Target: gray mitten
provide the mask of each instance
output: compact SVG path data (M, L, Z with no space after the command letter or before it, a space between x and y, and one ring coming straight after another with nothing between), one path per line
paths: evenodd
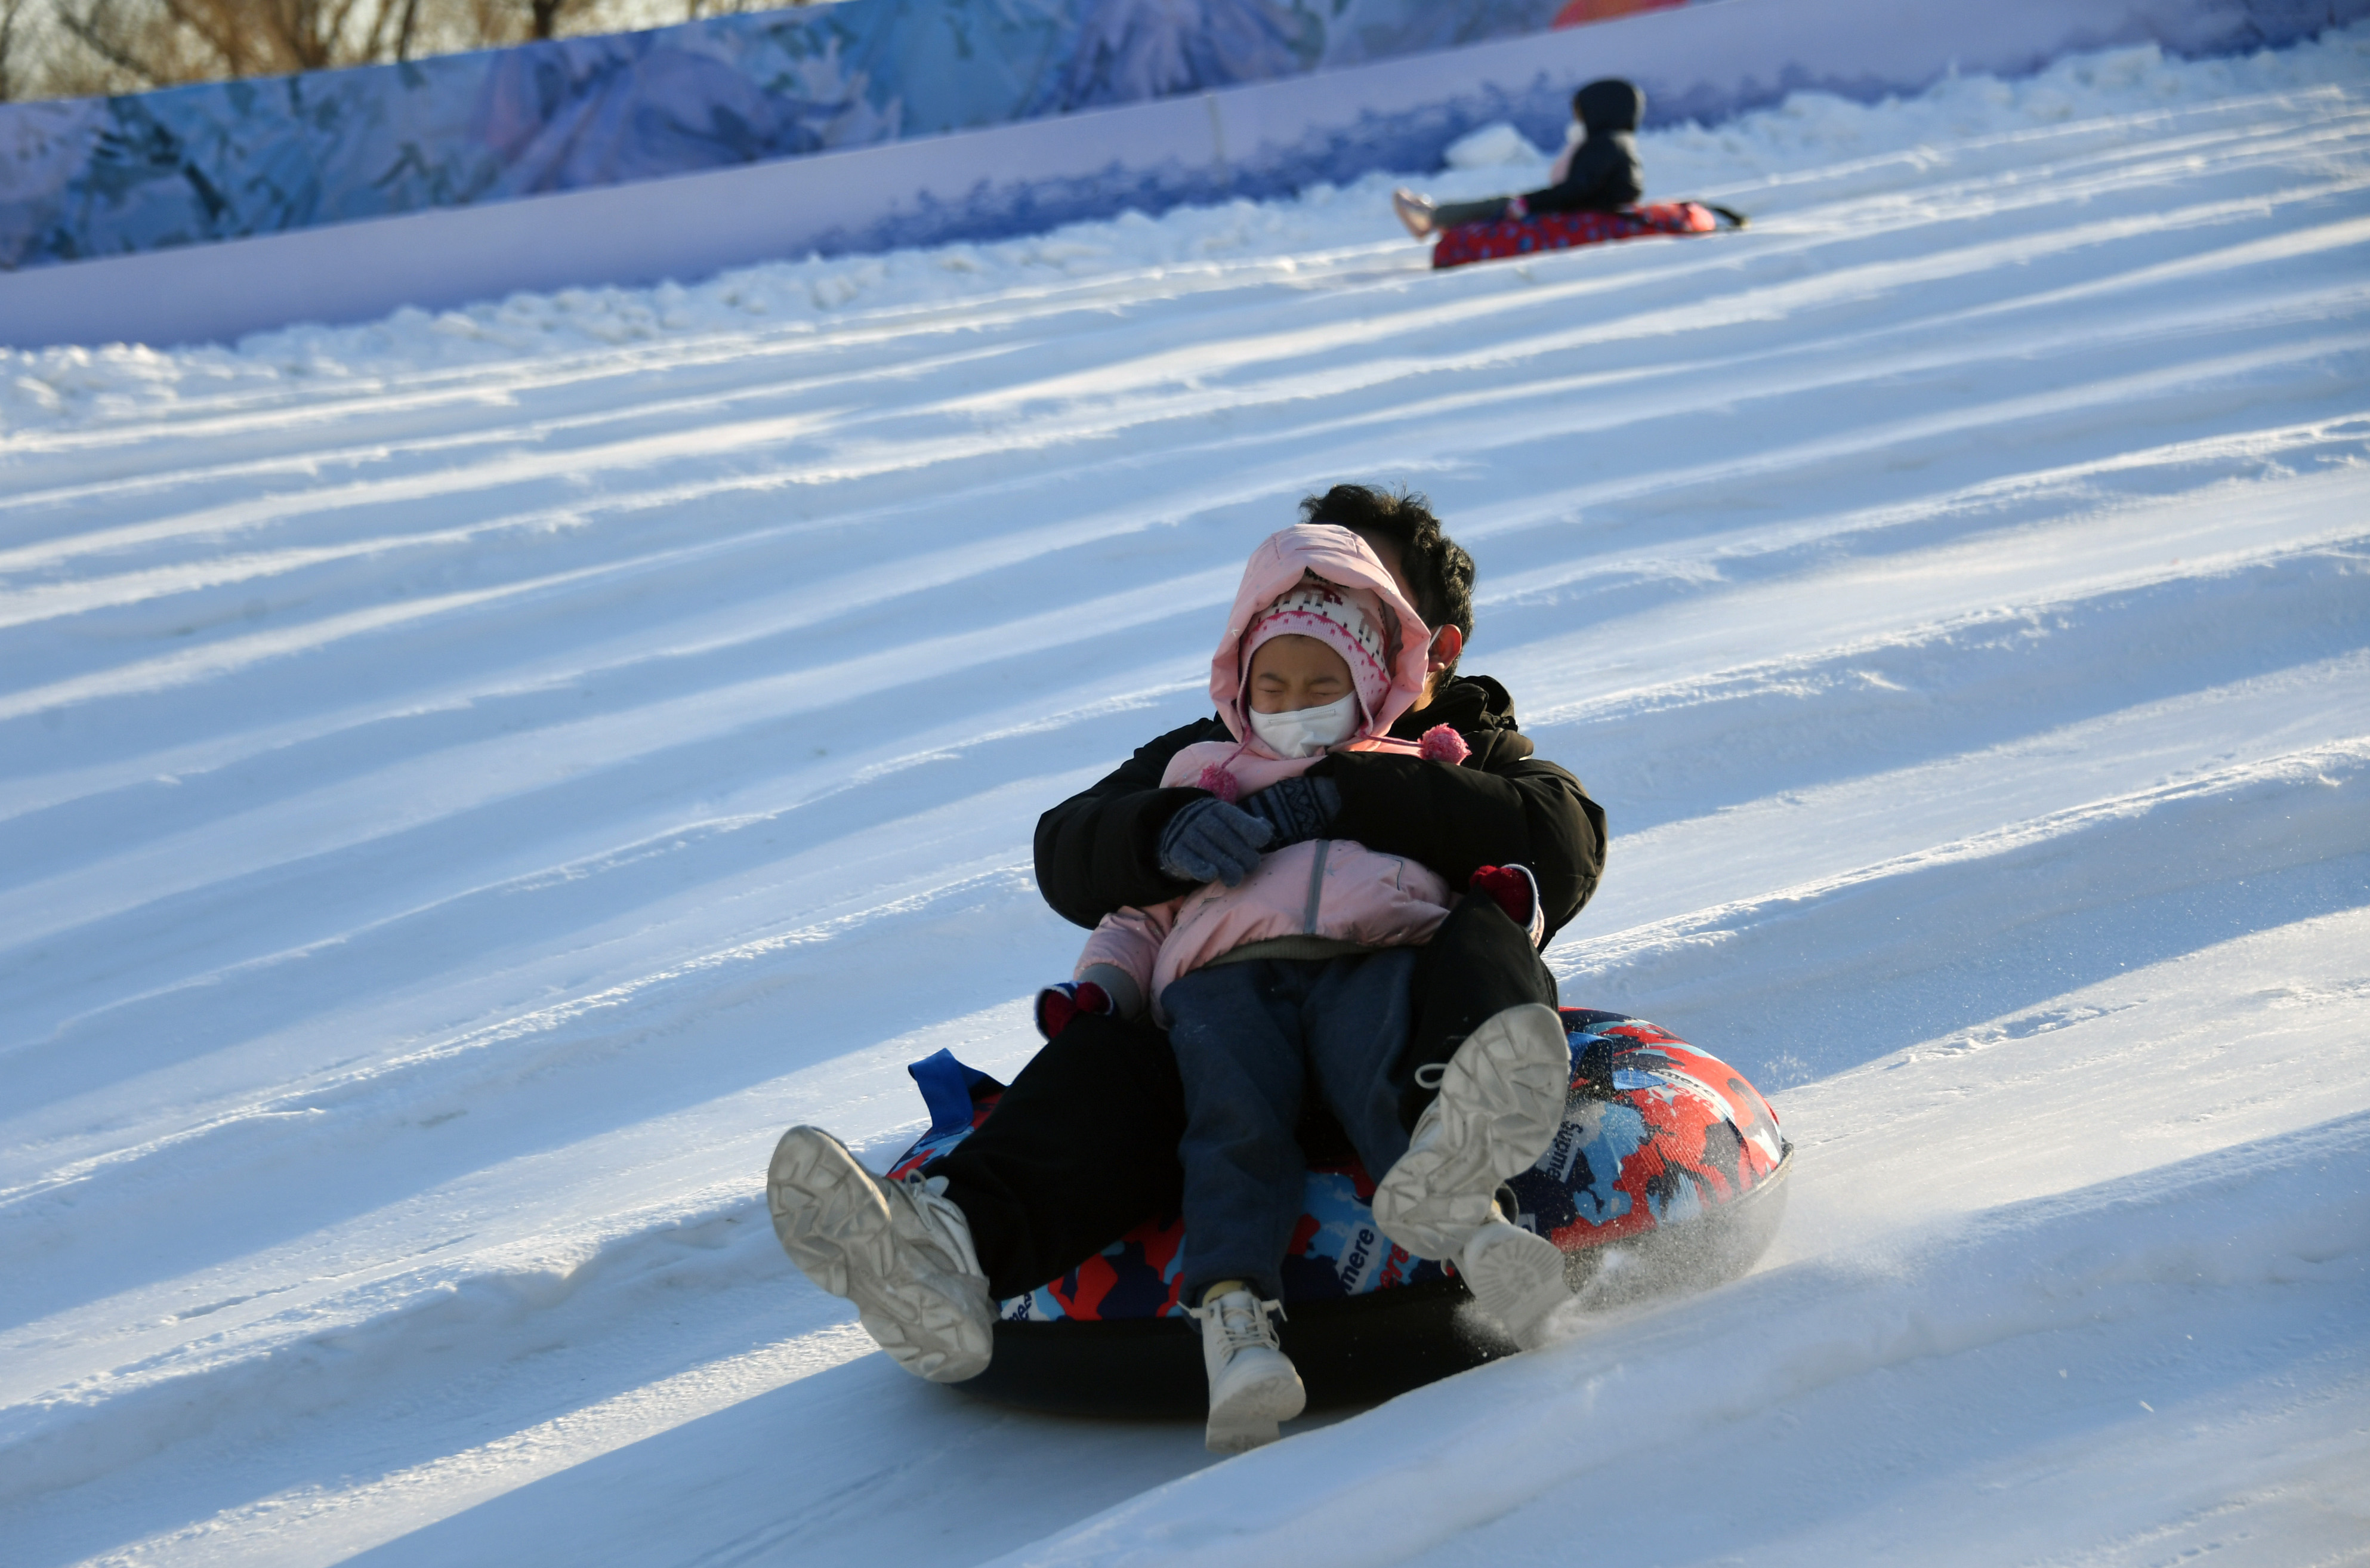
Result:
M1247 797L1241 803L1243 810L1267 823L1274 831L1267 847L1270 852L1312 839L1328 836L1330 824L1341 808L1339 788L1330 778L1303 776L1283 779Z
M1229 888L1237 885L1258 866L1261 851L1273 835L1270 824L1213 796L1192 802L1177 813L1164 830L1157 847L1158 868L1171 877L1201 883L1221 882Z

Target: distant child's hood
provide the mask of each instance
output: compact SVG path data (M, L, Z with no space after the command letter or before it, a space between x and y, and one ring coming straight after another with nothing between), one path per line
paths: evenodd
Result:
M1210 694L1229 731L1257 755L1270 755L1251 734L1244 696L1244 638L1276 601L1313 578L1340 591L1381 637L1389 686L1350 744L1354 748L1386 736L1391 724L1420 699L1427 673L1430 630L1408 603L1370 547L1351 529L1329 524L1302 524L1285 529L1266 539L1252 553L1211 666Z
M1616 132L1636 132L1644 109L1644 93L1632 83L1616 77L1591 82L1578 91L1574 99L1575 113L1592 135L1603 135Z

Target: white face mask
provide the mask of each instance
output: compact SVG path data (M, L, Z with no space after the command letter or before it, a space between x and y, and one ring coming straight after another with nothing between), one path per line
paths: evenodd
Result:
M1297 758L1316 755L1352 737L1357 724L1357 698L1354 693L1326 706L1273 713L1248 712L1248 723L1259 741L1280 758Z

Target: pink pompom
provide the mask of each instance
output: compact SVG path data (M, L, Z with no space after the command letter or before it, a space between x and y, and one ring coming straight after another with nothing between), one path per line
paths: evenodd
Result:
M1433 727L1423 733L1419 741L1419 755L1423 758L1453 765L1461 764L1470 754L1470 747L1461 734L1451 726L1444 723Z
M1198 787L1214 795L1220 800L1231 805L1239 800L1241 792L1239 783L1232 774L1219 766L1214 764L1203 767L1197 780Z

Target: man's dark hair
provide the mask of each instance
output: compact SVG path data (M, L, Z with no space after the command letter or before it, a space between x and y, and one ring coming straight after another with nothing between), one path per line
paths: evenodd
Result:
M1424 495L1402 490L1387 491L1363 485L1340 483L1320 496L1306 496L1300 504L1304 523L1336 525L1396 544L1418 614L1433 628L1452 625L1468 640L1472 630L1472 593L1476 571L1470 555L1444 533ZM1444 685L1455 673L1454 663L1439 675Z

